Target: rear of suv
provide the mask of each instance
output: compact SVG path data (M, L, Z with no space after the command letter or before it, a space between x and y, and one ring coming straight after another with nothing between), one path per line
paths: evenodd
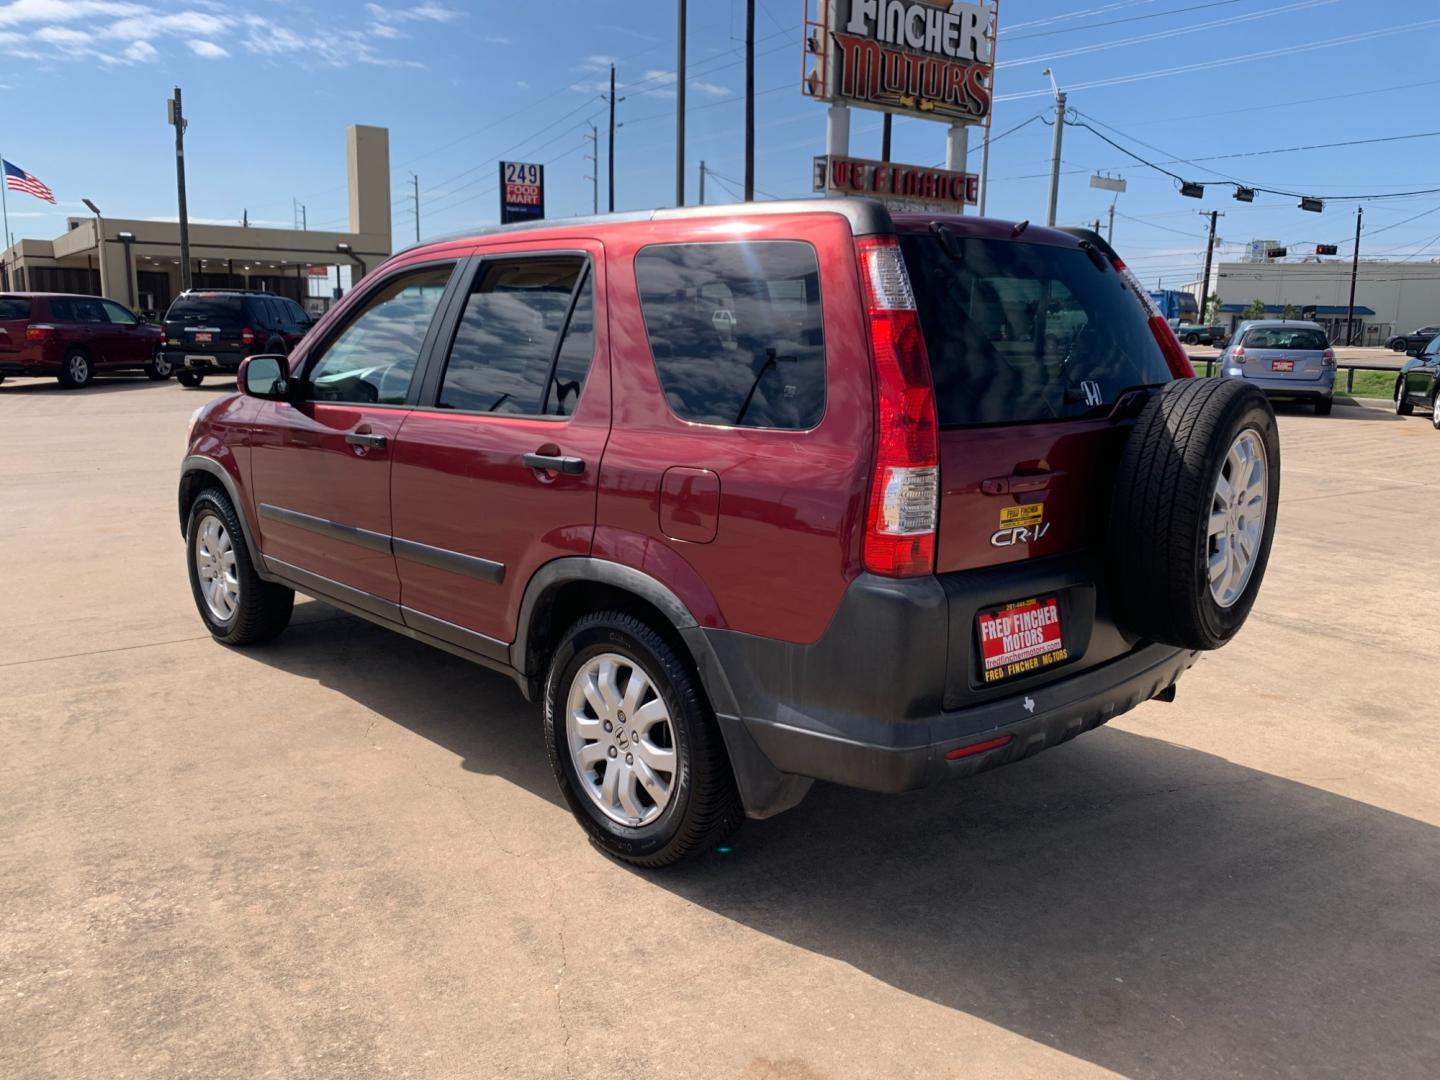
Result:
M891 793L1019 760L1173 690L1202 650L1223 646L1242 626L1264 575L1278 502L1279 452L1273 413L1261 392L1239 380L1195 379L1178 341L1118 257L1098 235L971 218L896 215L862 199L671 210L508 228L420 246L391 258L324 319L291 357L252 356L240 370L240 391L197 412L178 491L190 579L201 618L218 641L247 645L284 630L296 590L509 675L542 711L556 781L581 825L606 852L641 865L663 865L713 844L745 816L766 817L796 805L816 778Z
M258 354L288 354L313 324L309 314L294 300L268 293L238 290L189 290L174 300L164 317L164 357L177 373L177 379L186 386L199 386L206 374L234 374L245 357Z
M1313 404L1317 415L1330 415L1333 405L1334 383L1337 369L1336 355L1321 325L1311 322L1276 320L1257 320L1242 323L1219 358L1220 368L1227 377L1244 379L1271 397Z

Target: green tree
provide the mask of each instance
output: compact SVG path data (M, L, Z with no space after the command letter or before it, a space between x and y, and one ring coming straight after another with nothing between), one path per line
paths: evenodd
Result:
M1209 298L1206 305L1206 310L1203 317L1207 324L1218 322L1220 318L1223 301L1220 296L1214 295Z
M1286 320L1294 320L1299 318L1299 310L1295 305L1287 303L1283 306L1282 318Z
M1265 315L1265 305L1261 300L1257 298L1242 312L1243 319L1262 319Z

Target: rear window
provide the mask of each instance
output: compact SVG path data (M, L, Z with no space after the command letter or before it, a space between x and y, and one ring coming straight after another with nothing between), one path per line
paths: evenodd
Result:
M1327 339L1321 330L1310 328L1295 328L1273 327L1253 329L1247 333L1242 344L1247 348L1260 349L1279 349L1299 351L1320 351L1329 347Z
M814 249L806 242L762 241L647 246L634 259L643 315L662 390L671 409L684 420L728 426L804 430L817 426L825 410L825 363L818 265Z
M1147 321L1145 309L1118 272L1100 268L1080 249L959 237L945 246L933 233L900 237L926 340L935 388L938 418L942 426L1011 423L1102 415L1126 389L1171 381L1171 372Z
M166 322L176 321L199 322L219 327L238 327L243 320L243 298L238 296L195 294L178 298L171 306L166 316Z
M14 297L0 297L0 321L28 319L31 313L31 302L28 298Z

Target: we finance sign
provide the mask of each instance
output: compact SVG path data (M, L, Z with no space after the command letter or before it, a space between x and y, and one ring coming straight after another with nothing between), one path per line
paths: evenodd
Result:
M807 87L806 93L847 104L952 123L977 123L987 118L993 102L993 9L980 4L927 2L923 0L831 0L825 7L823 33L812 41L829 41L822 77Z

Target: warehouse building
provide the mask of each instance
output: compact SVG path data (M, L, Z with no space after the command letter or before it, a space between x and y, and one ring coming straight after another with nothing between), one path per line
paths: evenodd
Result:
M323 308L329 298L311 296L311 292L327 293L341 266L352 284L391 253L391 200L388 129L357 125L346 132L349 216L349 231L340 232L198 224L188 227L193 288L252 288L287 296L315 310ZM71 218L66 232L52 240L22 239L0 255L0 290L101 294L139 311L163 313L181 289L179 223L97 215ZM323 283L312 291L311 280Z

